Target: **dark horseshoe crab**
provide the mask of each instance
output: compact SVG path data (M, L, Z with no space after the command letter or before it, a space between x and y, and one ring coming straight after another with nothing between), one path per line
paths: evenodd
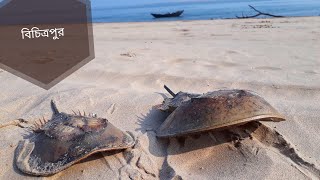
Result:
M59 112L54 102L51 100L51 106L53 113L51 120L45 121L40 121L35 127L29 137L22 141L20 141L16 150L15 159L15 163L19 170L25 173L38 176L46 176L54 174L67 168L94 153L105 151L118 150L125 149L133 146L135 142L133 138L127 133L122 131L114 126L106 119L102 118L98 118L94 115L81 115L81 113L72 115L61 112Z
M157 132L157 137L171 137L180 136L212 130L221 130L233 126L238 126L254 121L271 121L278 122L286 119L278 113L267 101L252 91L235 89L229 90L221 90L210 92L203 94L194 94L183 92L173 93L167 86L163 86L174 98L166 98L158 109L171 113L161 125Z

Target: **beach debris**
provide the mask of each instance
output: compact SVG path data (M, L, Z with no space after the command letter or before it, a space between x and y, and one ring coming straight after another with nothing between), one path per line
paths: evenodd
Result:
M119 54L122 56L129 57L136 57L136 54L131 52L128 52L126 53Z
M3 128L9 126L15 126L23 128L26 128L27 126L28 121L23 119L18 119L10 121L9 122L4 124L0 124L0 128Z
M20 141L16 150L15 159L15 163L19 170L25 173L38 176L48 176L59 172L67 168L92 154L99 152L126 149L135 145L135 139L127 133L122 131L114 126L106 119L102 118L97 118L94 114L83 115L79 112L73 115L61 112L57 108L54 102L51 100L51 106L53 113L51 120L40 120L37 124L36 122L32 133L27 136L24 140Z
M257 14L249 16L245 15L242 13L242 16L235 16L239 19L245 19L254 18L262 15L267 16L279 18L285 17L286 16L275 15L268 13L262 12L258 10L254 7L250 5L248 5L250 8L257 12Z
M187 135L202 132L213 130L220 130L235 126L242 125L254 121L271 121L278 122L286 119L281 115L264 99L252 91L235 89L229 90L221 90L210 92L203 94L195 94L183 92L180 92L176 94L171 91L167 86L163 86L174 98L166 98L158 108L163 111L171 113L161 125L157 132L157 137L171 137Z

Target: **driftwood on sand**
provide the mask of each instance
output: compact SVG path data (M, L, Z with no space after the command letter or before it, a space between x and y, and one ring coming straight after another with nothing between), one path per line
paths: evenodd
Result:
M286 16L275 15L268 13L262 12L258 10L254 7L250 5L248 5L250 8L257 12L257 14L251 16L247 16L242 14L242 16L235 16L239 19L244 19L253 18L263 15L273 17L279 18L284 17Z

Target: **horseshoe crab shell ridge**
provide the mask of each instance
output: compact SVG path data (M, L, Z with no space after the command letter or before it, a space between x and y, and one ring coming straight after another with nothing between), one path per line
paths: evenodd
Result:
M133 138L127 133L122 131L114 126L106 119L93 116L87 116L79 114L72 115L61 112L59 112L54 102L51 100L51 105L53 113L52 118L46 122L40 121L42 125L36 125L36 128L32 134L24 140L20 141L16 150L15 163L19 170L28 174L40 176L46 176L51 175L63 170L81 160L96 152L116 150L125 149L133 146L135 142Z
M211 130L217 130L244 124L251 121L271 121L278 122L286 119L266 101L261 97L252 91L235 89L229 90L221 90L210 92L203 94L192 94L181 92L174 94L166 85L165 88L175 97L166 99L160 108L162 110L172 112L161 125L157 132L157 137L168 137L181 136Z

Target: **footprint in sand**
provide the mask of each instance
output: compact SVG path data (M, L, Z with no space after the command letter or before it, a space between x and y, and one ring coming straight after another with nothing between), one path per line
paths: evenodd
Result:
M219 64L224 67L234 67L239 66L241 65L233 62L220 62Z
M188 37L193 37L195 36L189 33L182 33L183 36Z
M227 54L241 54L239 52L231 50L226 51Z
M236 55L241 56L239 55L243 56L248 57L253 57L251 55L246 52L240 51L230 50L226 50L222 53L224 54L223 57L226 55L228 56L232 56Z
M174 64L179 63L188 63L192 62L192 63L196 60L189 58L179 58L171 60L169 62Z
M313 74L314 75L319 74L315 71L311 70L306 70L308 71L304 71L304 73L309 74Z
M232 36L232 34L211 34L211 36Z
M144 179L153 180L159 179L158 176L159 173L157 168L155 164L148 154L142 147L138 138L134 147L128 149L122 153L110 156L107 152L102 152L106 160L107 165L111 171L112 171L116 174L117 178L118 179L122 180L127 179L142 180ZM120 170L118 167L118 163L122 164L121 165Z
M263 70L283 70L281 68L266 66L259 66L261 67L257 67L254 69Z
M107 112L109 114L113 114L116 109L116 104L113 103L108 109Z

